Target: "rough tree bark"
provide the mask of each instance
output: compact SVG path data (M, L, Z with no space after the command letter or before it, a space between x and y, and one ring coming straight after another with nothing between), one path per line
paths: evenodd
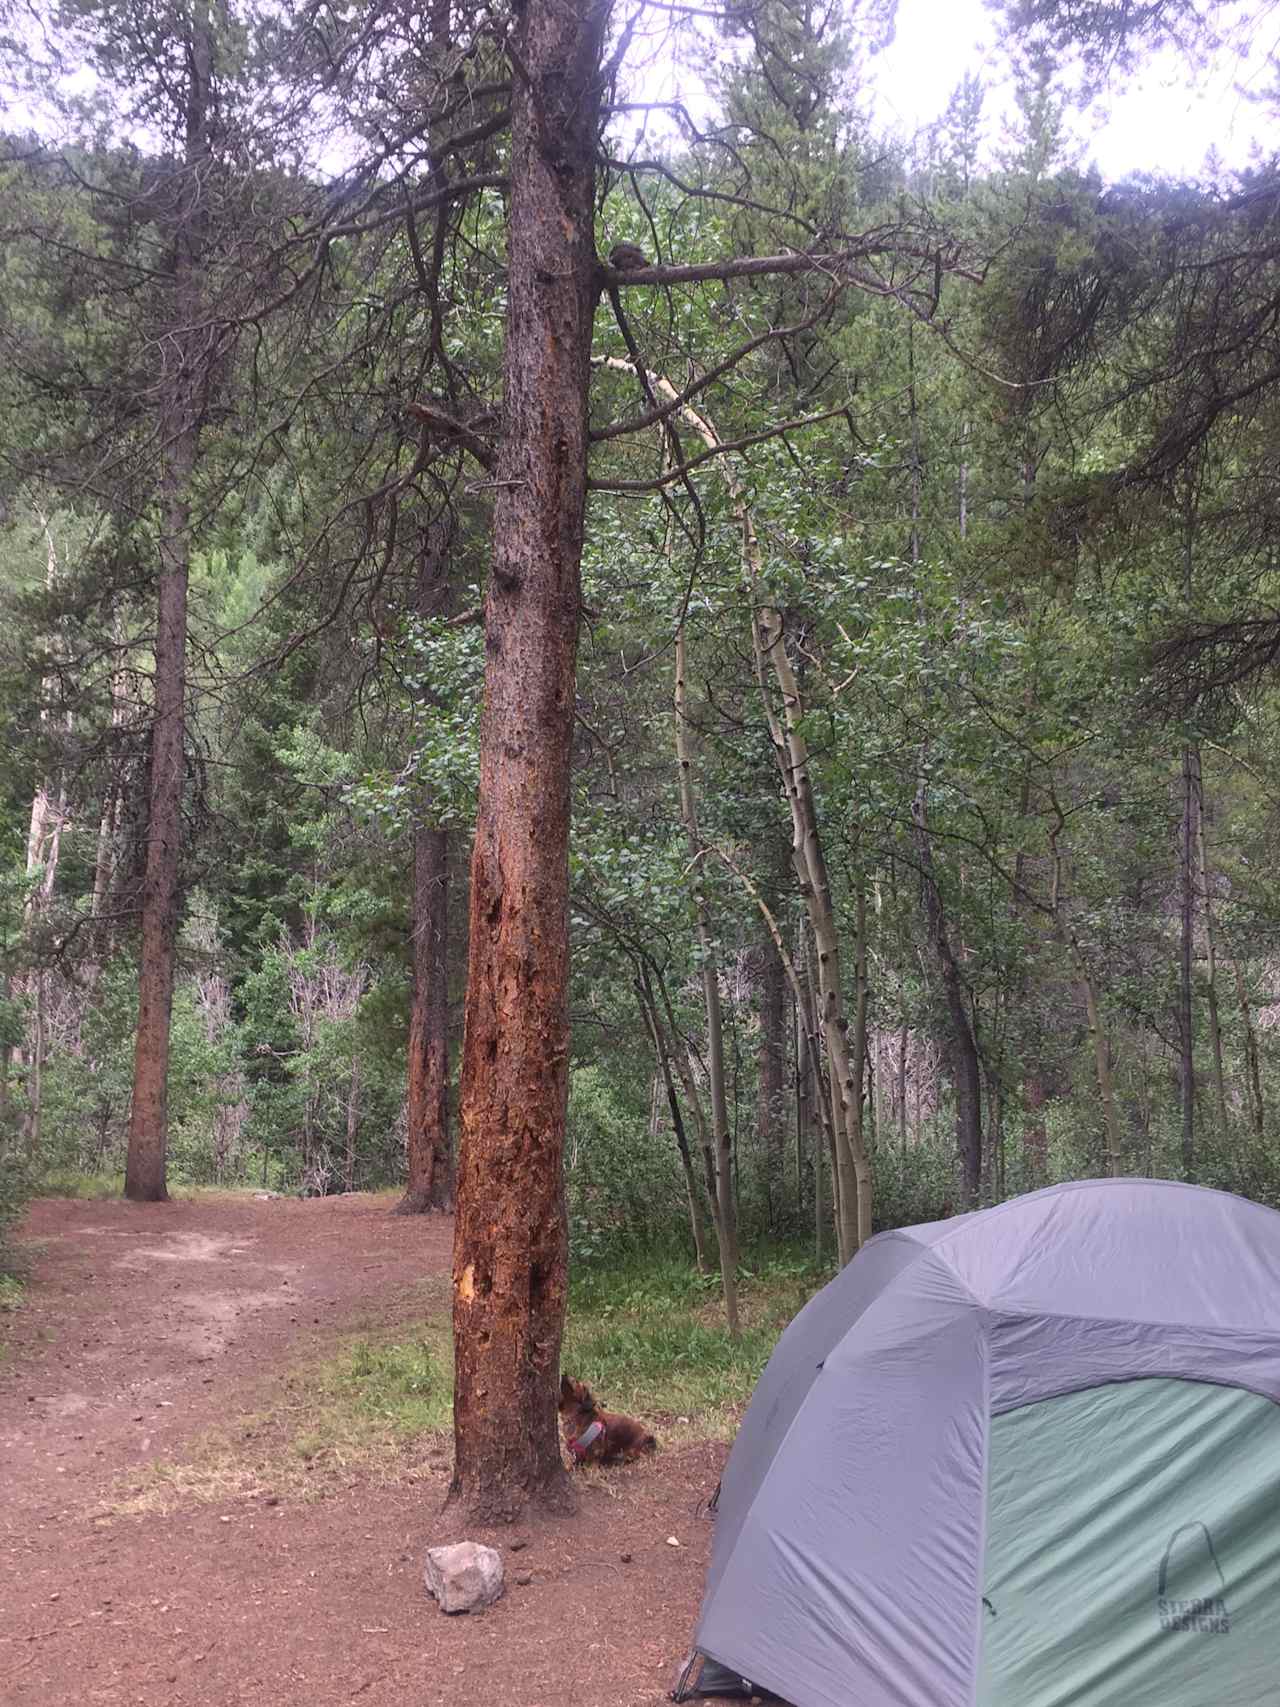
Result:
M567 1285L567 1228L563 1194L563 1142L567 1095L568 869L569 785L586 482L590 337L598 286L593 233L596 146L602 96L601 51L609 14L607 0L527 0L515 27L503 423L497 458L492 563L485 610L486 670L477 822L471 872L469 975L465 1014L454 1254L455 1470L450 1492L476 1522L510 1518L530 1503L559 1511L573 1506L557 1434L556 1385Z
M207 327L202 327L199 306L211 120L213 47L212 19L205 3L193 8L187 56L184 167L177 196L172 271L176 328L165 348L172 369L161 378L163 402L158 429L161 449L159 560L147 847L143 885L139 1003L124 1196L136 1201L166 1200L167 1082L178 912L184 765L187 598L190 545L190 493L213 368Z
M166 1200L167 1082L178 911L184 769L186 616L188 568L186 480L194 466L194 444L177 445L166 473L163 530L158 546L161 562L154 669L154 712L151 742L147 850L142 895L142 937L139 976L139 1006L124 1196L136 1201Z

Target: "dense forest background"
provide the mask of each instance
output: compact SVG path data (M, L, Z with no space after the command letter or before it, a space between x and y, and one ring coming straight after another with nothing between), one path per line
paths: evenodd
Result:
M577 1256L676 1244L731 1269L737 1243L786 1238L846 1257L865 1233L1075 1176L1150 1172L1280 1201L1280 893L1277 889L1277 524L1280 519L1280 179L1274 162L1109 185L1080 163L1065 115L1105 54L1098 8L1026 7L1010 39L1018 115L997 122L972 77L914 144L883 139L865 115L866 58L890 23L885 8L758 0L682 27L664 10L649 48L692 63L707 108L646 109L642 76L613 86L596 199L600 274L572 777L572 1043L565 1176ZM415 1145L436 1164L418 1208L448 1200L449 1094L460 1045L492 511L502 485L487 437L500 412L508 173L501 19L395 5L255 12L225 0L84 0L49 23L9 19L5 54L33 122L0 140L0 699L9 736L0 760L0 1197L73 1176L123 1174L141 1097L161 1098L169 1180L326 1194L405 1182ZM149 977L172 950L171 1018Z

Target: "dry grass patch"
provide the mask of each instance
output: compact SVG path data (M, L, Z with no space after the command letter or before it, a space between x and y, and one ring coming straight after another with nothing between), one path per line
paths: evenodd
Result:
M452 1400L447 1329L429 1326L410 1337L351 1337L330 1359L296 1367L280 1379L263 1408L205 1431L179 1460L160 1459L122 1476L101 1510L120 1516L172 1511L185 1505L270 1496L309 1500L325 1497L357 1480L387 1484L442 1472L449 1463Z

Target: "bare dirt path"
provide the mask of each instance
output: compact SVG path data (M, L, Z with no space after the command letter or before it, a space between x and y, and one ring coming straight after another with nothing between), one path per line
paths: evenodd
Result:
M714 1444L665 1451L654 1462L582 1483L578 1518L474 1537L503 1548L509 1585L505 1598L485 1615L445 1619L425 1596L420 1576L424 1547L463 1533L440 1509L448 1467L424 1450L393 1486L356 1473L313 1501L268 1491L213 1503L181 1498L167 1514L120 1515L121 1487L156 1461L176 1461L209 1429L268 1404L287 1366L323 1356L342 1337L445 1309L451 1229L445 1221L390 1216L386 1200L266 1201L232 1195L154 1206L46 1200L33 1205L23 1233L33 1262L26 1306L3 1327L9 1353L0 1364L0 1703L7 1707L201 1703L201 1707L387 1706L650 1707L664 1699L695 1619L710 1534L699 1507L714 1487L724 1450Z

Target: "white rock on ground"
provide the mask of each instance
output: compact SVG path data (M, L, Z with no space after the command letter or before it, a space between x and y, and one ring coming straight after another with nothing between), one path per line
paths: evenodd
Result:
M493 1604L503 1593L504 1579L502 1559L497 1551L481 1544L465 1541L457 1544L429 1548L426 1554L424 1575L427 1592L438 1601L441 1611L448 1614L469 1612Z

